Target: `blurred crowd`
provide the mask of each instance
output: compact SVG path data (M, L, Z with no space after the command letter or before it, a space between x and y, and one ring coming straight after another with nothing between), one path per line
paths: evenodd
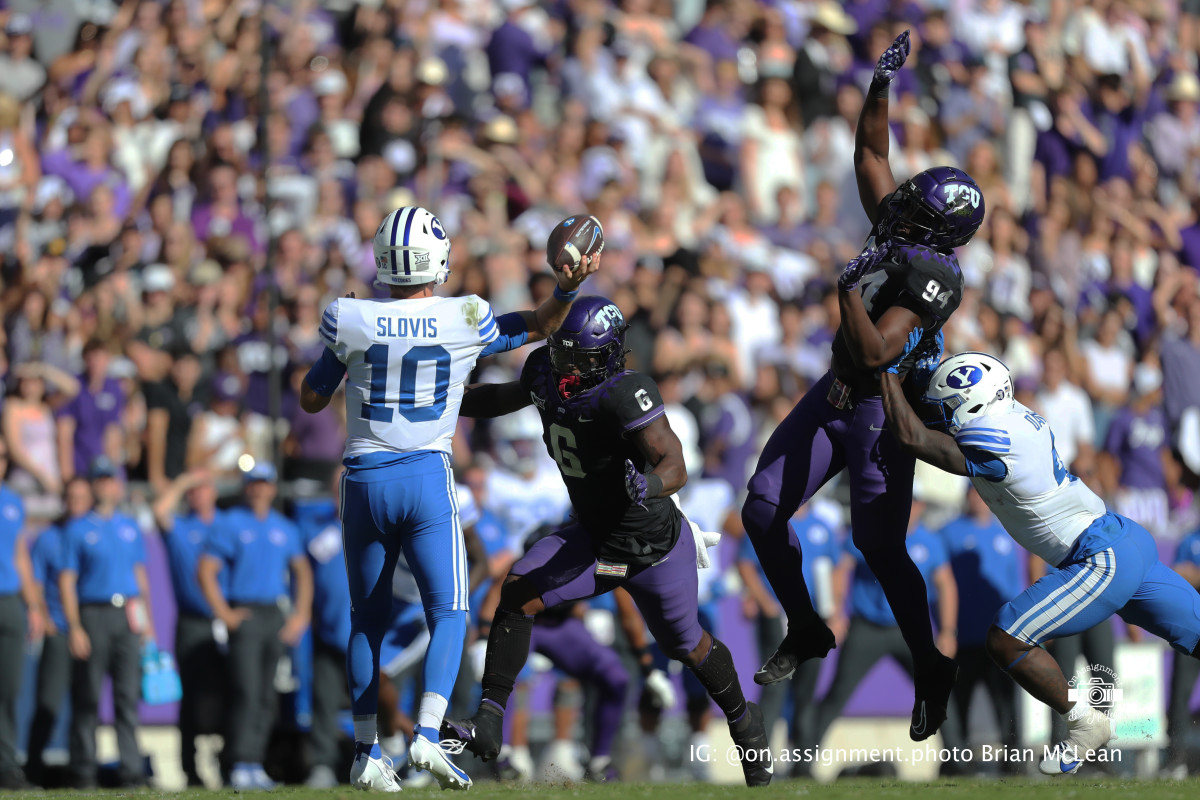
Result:
M299 380L321 351L317 322L330 298L374 293L371 237L388 210L417 202L435 211L452 237L450 293L480 293L502 312L532 307L553 290L543 247L552 224L585 209L605 225L604 265L585 290L613 297L629 321L630 366L655 376L688 454L690 475L726 487L712 526L736 528L736 507L761 444L808 386L825 372L838 313L833 280L869 231L853 182L854 125L877 57L901 30L912 28L913 54L891 90L891 166L898 181L939 163L965 167L984 190L989 215L975 240L959 252L967 283L963 304L946 327L947 349L994 352L1014 371L1018 399L1050 420L1062 458L1114 506L1159 536L1167 553L1200 523L1194 495L1200 464L1200 4L1187 0L515 0L232 0L8 0L0 12L0 421L9 459L6 483L21 499L31 534L71 511L71 485L101 458L128 489L119 499L145 530L153 530L151 505L191 470L207 470L222 505L237 501L242 473L263 462L282 464L281 493L296 499L325 494L345 438L340 403L313 417L298 411ZM454 456L465 483L516 543L562 510L509 501L529 494L538 442L513 422L474 427L464 420ZM934 505L962 508L963 486L924 475ZM521 352L480 365L484 381L517 374Z

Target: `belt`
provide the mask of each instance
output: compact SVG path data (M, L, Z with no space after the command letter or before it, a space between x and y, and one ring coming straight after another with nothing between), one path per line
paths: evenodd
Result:
M81 602L80 606L93 606L123 608L129 600L134 599L125 595L117 593L112 595L106 600Z
M833 407L839 410L848 410L853 408L855 404L853 398L854 390L848 385L835 376L830 386L826 399Z

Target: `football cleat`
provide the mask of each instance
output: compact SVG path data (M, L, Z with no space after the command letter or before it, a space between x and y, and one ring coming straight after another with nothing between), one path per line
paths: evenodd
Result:
M465 741L450 739L435 744L420 734L416 734L409 748L409 763L412 768L429 772L438 782L442 789L456 789L465 790L470 788L472 784L471 778L451 761L449 755L461 753L466 745Z
M456 740L464 743L465 749L486 762L496 759L499 755L503 741L503 717L483 704L473 718L461 721L443 720L440 730L440 737L445 740Z
M915 673L915 697L909 732L912 741L923 741L934 735L946 719L948 702L958 675L958 665L951 659L939 653Z
M278 786L267 774L260 764L240 763L235 765L231 772L230 779L231 788L236 792L259 791L269 791L274 789Z
M1107 715L1092 708L1088 708L1076 720L1068 721L1069 732L1067 738L1055 747L1050 758L1042 760L1039 764L1039 770L1042 774L1051 775L1073 774L1098 750L1114 740L1111 720Z
M747 703L747 709L742 718L736 723L730 723L731 736L740 756L745 782L748 787L765 786L770 784L774 771L774 766L761 710L756 703Z
M384 754L377 758L371 755L371 746L356 742L356 755L350 772L350 782L356 788L362 790L374 790L392 793L401 791L400 781L395 771L392 760Z
M834 635L822 621L806 629L790 628L776 651L756 673L754 679L757 684L766 686L789 678L800 664L812 658L824 658L835 645Z

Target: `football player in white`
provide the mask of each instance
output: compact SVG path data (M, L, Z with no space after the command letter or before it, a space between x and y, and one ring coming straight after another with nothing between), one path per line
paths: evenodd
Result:
M916 380L936 366L917 404L926 413L924 422L907 399L897 374L887 367L881 376L887 425L901 445L921 459L953 474L966 475L1010 535L1021 545L1055 568L999 610L986 638L989 654L1020 686L1065 718L1069 736L1039 764L1044 774L1071 774L1113 738L1111 718L1098 709L1111 708L1112 694L1090 691L1076 699L1056 661L1039 645L1046 640L1082 632L1115 615L1168 641L1176 651L1196 656L1200 632L1200 593L1158 559L1154 538L1138 523L1107 510L1102 500L1068 470L1055 450L1053 433L1042 417L1015 401L1010 373L1002 362L990 355L970 352L953 356L937 366L936 359L913 370Z
M350 778L358 788L399 792L400 786L379 748L376 723L381 641L391 618L393 575L401 548L416 578L431 634L423 668L424 687L408 761L416 768L430 771L444 788L468 789L472 782L439 744L439 730L460 665L467 623L468 597L467 563L449 454L465 383L478 358L544 339L559 328L585 277L598 269L599 253L557 273L558 287L537 310L494 316L487 302L477 296L439 297L433 291L449 277L450 240L438 218L422 207L404 207L387 214L373 240L378 283L390 288L388 299L335 299L323 312L319 333L327 347L302 384L301 405L309 414L324 410L344 376L348 376L345 398L348 435L341 492L343 538L352 604L352 620L347 665L355 727L356 755Z

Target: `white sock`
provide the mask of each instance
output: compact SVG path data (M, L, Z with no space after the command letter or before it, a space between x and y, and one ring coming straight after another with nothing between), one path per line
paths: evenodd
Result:
M372 746L378 742L377 721L377 715L354 716L353 722L355 739L356 743Z
M448 707L448 698L442 696L432 692L425 692L422 696L416 723L418 727L427 728L437 732L440 728Z

